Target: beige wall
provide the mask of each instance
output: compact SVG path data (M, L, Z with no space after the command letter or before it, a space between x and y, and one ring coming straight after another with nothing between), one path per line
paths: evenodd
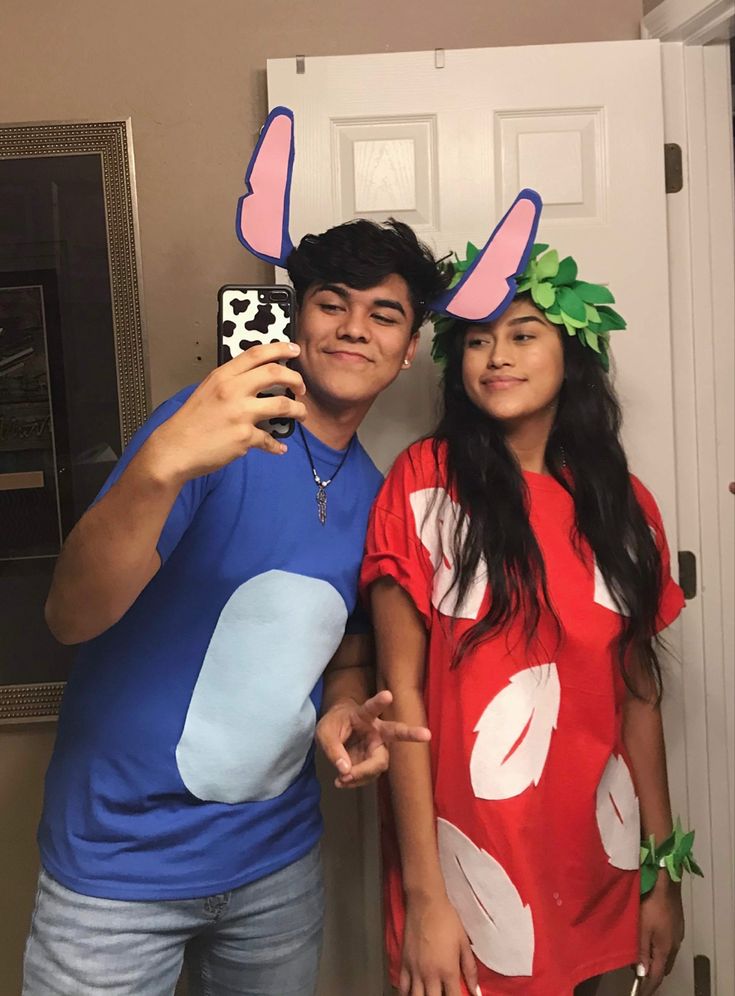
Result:
M644 15L646 15L655 8L659 6L664 0L643 0L642 6Z
M30 727L0 726L0 996L16 996L20 992L19 966L31 908L33 903L37 865L35 834L41 806L43 778L53 742L54 728L49 725Z
M358 0L222 0L112 4L86 0L62 4L4 0L0 48L0 121L132 118L137 172L144 281L154 400L159 400L196 377L213 357L215 293L222 282L259 276L258 264L244 253L233 236L233 199L241 188L244 165L266 108L265 59L306 53L316 55L634 38L638 36L642 0L543 0L454 0Z
M241 187L244 164L266 107L265 66L267 57L340 54L638 38L642 0L519 0L369 0L191 0L114 3L84 0L61 3L4 0L0 36L0 122L132 118L136 161L145 298L154 402L198 377L213 363L215 294L221 283L265 277L265 269L241 250L233 235L233 201ZM32 903L36 863L34 833L40 803L41 781L52 743L52 728L29 727L0 730L0 996L17 996L22 943Z

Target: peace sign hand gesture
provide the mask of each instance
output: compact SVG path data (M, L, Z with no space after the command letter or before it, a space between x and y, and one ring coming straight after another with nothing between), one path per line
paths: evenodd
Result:
M387 770L389 765L389 745L396 742L428 742L432 735L426 727L411 727L403 723L381 720L380 715L392 702L392 694L388 691L381 691L361 704L352 699L344 699L334 704L321 719L316 730L316 738L323 752L336 768L339 774L335 781L336 788L358 788L374 780Z

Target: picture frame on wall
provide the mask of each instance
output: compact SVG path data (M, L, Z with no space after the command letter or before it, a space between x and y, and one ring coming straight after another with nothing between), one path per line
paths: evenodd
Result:
M0 722L27 722L51 719L57 714L74 649L57 644L44 623L44 606L54 567L65 537L93 500L126 445L149 411L146 340L143 327L132 133L129 121L0 125L0 633Z
M63 379L57 378L53 401L50 392L50 367L58 369L61 344L56 277L54 270L0 273L0 561L12 561L25 558L58 556L62 540L60 488L65 484L63 471L68 460L68 442L64 418Z

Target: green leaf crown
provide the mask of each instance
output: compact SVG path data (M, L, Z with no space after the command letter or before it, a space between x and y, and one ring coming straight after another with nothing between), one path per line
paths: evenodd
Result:
M549 322L564 327L569 335L576 336L581 343L595 352L604 370L609 371L609 332L626 328L626 321L610 306L616 301L609 289L603 285L577 280L578 265L570 255L560 260L557 251L546 244L534 244L525 270L516 277L517 285L516 295L529 293L535 305L542 311ZM432 356L436 362L445 365L450 338L459 320L449 315L434 315L435 332L432 344ZM449 288L457 284L478 255L479 249L468 242L464 261L455 254L455 260L442 264L453 273Z

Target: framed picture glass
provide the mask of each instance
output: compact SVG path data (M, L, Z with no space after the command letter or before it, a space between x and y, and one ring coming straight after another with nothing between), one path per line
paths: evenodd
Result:
M129 121L91 123L0 125L0 633L0 721L30 721L55 716L72 657L72 649L56 644L44 624L43 609L53 569L63 541L97 493L131 435L147 415L149 398L141 307L132 143Z

